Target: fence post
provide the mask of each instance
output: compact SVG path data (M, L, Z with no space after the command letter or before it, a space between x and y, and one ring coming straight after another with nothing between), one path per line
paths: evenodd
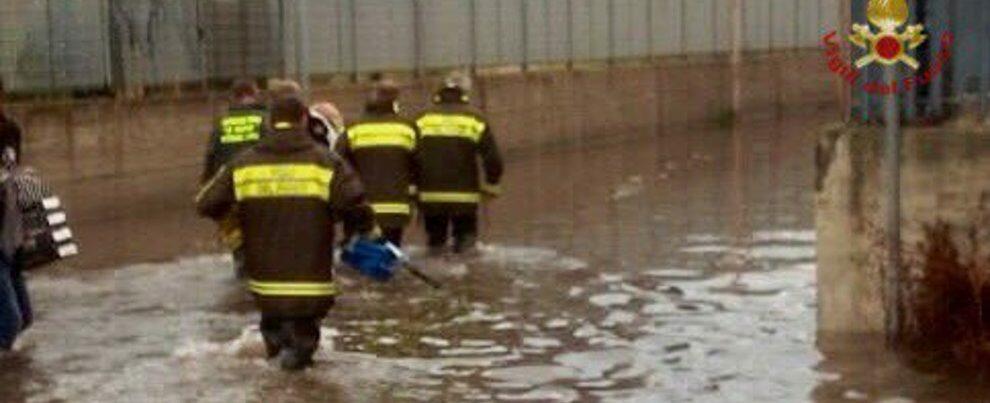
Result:
M477 0L469 0L470 17L469 21L469 43L471 59L470 74L472 77L476 74L478 65L478 35L477 31L478 27L477 9Z
M352 82L358 82L359 66L359 61L358 59L359 55L357 37L357 11L356 0L350 0L349 3L350 29L351 57L352 57L351 64L351 78Z
M421 0L413 0L414 36L414 71L416 77L422 77L423 73L423 41L424 32L423 13Z
M524 72L529 70L529 9L527 0L520 1L521 7L521 14L522 30L521 34L522 40L522 69Z
M295 14L293 19L295 27L295 55L297 80L303 88L304 95L308 97L311 91L309 68L308 30L306 28L307 0L294 0L295 4L294 10Z
M566 9L567 21L566 25L567 57L566 66L568 70L573 69L574 65L575 54L574 25L574 7L573 2L576 0L566 0Z
M607 63L610 67L615 63L615 41L616 37L615 28L615 0L608 0L607 7L608 28L607 32L608 40L608 55Z

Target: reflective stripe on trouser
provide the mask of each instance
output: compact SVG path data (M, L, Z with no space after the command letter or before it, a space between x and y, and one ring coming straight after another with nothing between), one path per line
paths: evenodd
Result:
M476 204L481 202L481 195L476 192L421 192L419 196L420 201L426 203L465 203Z
M270 198L317 198L327 202L330 198L330 185L334 172L328 168L313 164L272 164L248 166L236 169L233 174L236 199L240 201L247 199Z
M335 282L314 283L292 282L266 282L250 280L248 284L251 291L262 296L266 296L303 297L324 297L335 296L338 292Z
M365 123L355 125L348 129L347 136L351 148L356 149L375 147L396 147L411 150L415 149L416 143L416 133L414 129L406 124L396 123Z
M410 204L406 203L372 203L371 206L375 214L388 214L411 215L411 209Z
M449 137L464 138L477 143L487 127L485 123L474 117L465 115L430 113L417 120L417 125L421 131L421 135L425 137Z

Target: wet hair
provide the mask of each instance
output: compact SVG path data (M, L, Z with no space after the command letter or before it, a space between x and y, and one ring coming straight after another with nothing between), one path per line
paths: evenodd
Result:
M285 96L277 98L272 102L271 109L271 115L272 127L277 130L285 130L297 128L308 115L309 111L305 104L299 97L293 96Z
M260 91L257 85L253 80L243 79L239 79L233 83L231 90L233 98L238 99L248 97L254 97L258 95Z

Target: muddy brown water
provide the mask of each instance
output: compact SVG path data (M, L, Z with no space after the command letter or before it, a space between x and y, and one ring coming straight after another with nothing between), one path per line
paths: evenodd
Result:
M816 337L815 242L812 208L814 130L830 116L801 116L725 130L683 129L610 141L528 150L510 161L506 195L483 211L484 245L476 258L423 259L421 249L411 248L416 259L448 286L434 292L405 276L389 284L373 284L343 273L341 280L345 293L324 325L324 343L315 368L299 375L285 375L264 360L251 300L232 277L228 259L221 255L185 256L169 262L134 264L98 271L52 270L31 277L39 321L0 368L0 401L127 401L295 402L300 401L606 401L615 402L978 401L986 390L911 371L871 339ZM89 231L107 245L172 248L185 243L202 243L209 226L178 210L141 220L110 222Z

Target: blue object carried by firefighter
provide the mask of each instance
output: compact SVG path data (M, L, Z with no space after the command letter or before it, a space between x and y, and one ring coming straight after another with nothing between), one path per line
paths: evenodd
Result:
M342 252L341 257L342 261L356 270L363 275L377 281L384 282L391 280L401 268L405 267L412 275L434 288L441 288L440 283L428 276L412 264L407 256L396 246L386 241L380 241L365 239L356 239L346 246Z

